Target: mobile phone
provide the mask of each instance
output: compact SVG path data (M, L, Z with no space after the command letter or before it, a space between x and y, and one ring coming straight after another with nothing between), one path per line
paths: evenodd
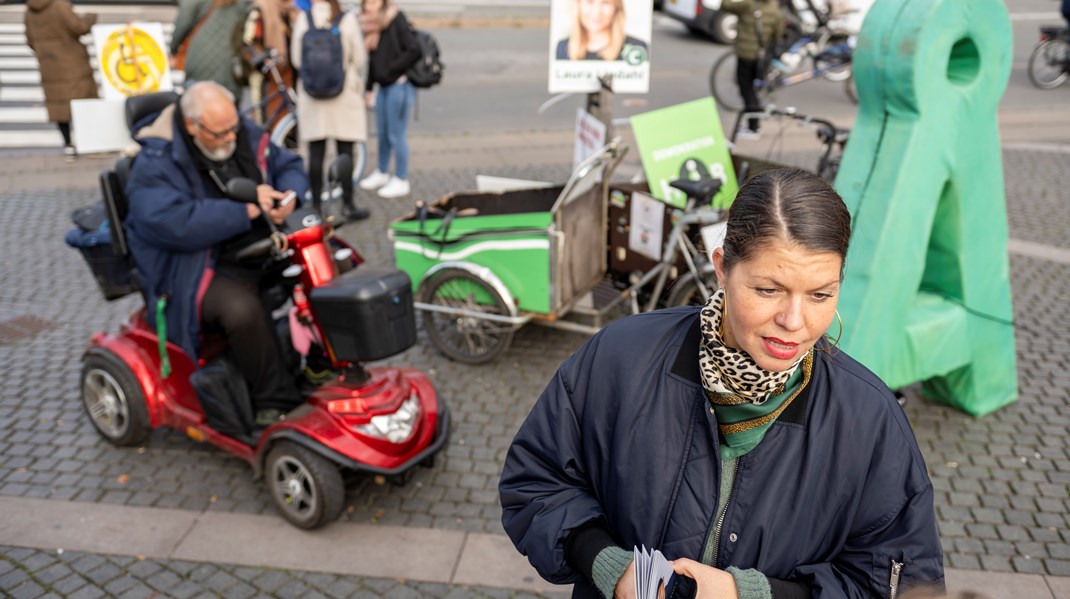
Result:
M291 191L282 199L279 205L280 208L286 206L296 199L297 195L295 191Z

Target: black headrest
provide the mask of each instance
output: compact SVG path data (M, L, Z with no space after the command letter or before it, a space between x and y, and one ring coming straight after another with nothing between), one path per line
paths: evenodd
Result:
M128 129L132 132L135 125L147 117L162 110L166 107L176 102L179 98L178 94L172 91L165 91L130 97L125 101L125 118Z

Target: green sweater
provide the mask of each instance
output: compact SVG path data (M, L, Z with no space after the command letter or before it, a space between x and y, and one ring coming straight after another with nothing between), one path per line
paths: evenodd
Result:
M238 0L223 6L217 6L202 26L193 33L197 23L208 13L213 4L213 0L180 0L170 50L173 56L185 38L192 34L193 38L188 46L185 65L185 78L189 82L211 80L223 85L240 99L241 88L232 75L232 58L234 54L234 35L239 24L243 22L249 8L245 0Z

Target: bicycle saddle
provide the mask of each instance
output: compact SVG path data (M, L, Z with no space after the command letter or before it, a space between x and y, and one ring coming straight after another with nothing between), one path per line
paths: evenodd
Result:
M686 179L678 179L670 182L670 186L684 192L687 196L695 199L699 203L707 203L720 189L723 183L718 179L714 179L710 178L693 181Z
M843 144L849 139L850 129L843 129L836 127L821 126L818 131L818 135L819 139L827 143L832 142Z

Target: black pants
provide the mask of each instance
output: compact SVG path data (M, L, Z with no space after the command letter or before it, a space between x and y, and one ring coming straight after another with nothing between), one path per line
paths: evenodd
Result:
M223 334L228 340L235 363L246 382L255 410L274 409L291 410L302 402L290 373L286 372L279 342L256 287L249 283L231 278L222 273L216 273L201 302L201 318L205 331Z
M309 177L314 206L320 212L323 188L324 170L323 166L326 148L326 140L317 140L309 142ZM354 142L335 140L338 155L345 154L353 158ZM352 178L350 178L341 182L344 197L352 204L353 192Z
M744 103L744 112L760 112L763 108L758 98L754 84L754 80L759 78L759 61L737 58L736 80ZM759 131L759 118L749 118L748 127L753 131Z
M70 122L58 122L56 123L63 137L65 146L72 146Z

